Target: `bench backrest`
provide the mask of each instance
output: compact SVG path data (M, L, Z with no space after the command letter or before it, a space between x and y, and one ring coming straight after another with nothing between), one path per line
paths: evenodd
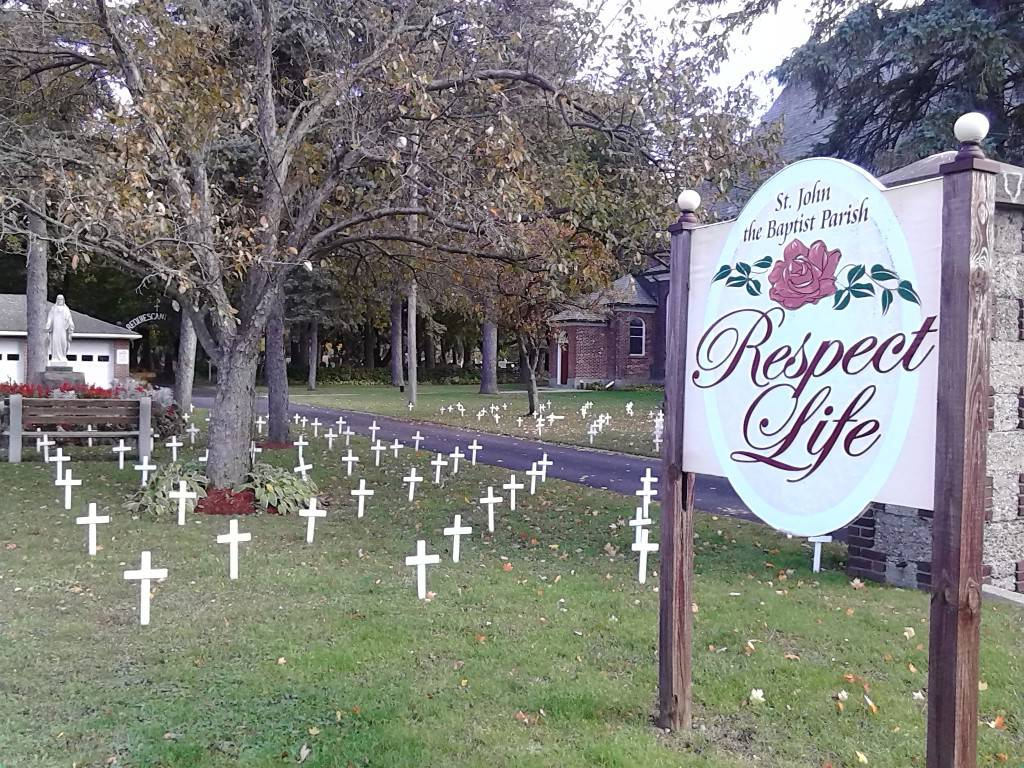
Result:
M22 403L22 421L25 428L30 429L57 425L86 426L112 425L124 427L139 427L140 400L72 399L24 398Z

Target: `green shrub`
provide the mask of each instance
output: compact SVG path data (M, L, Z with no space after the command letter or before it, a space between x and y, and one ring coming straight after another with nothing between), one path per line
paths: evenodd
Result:
M168 496L170 492L179 488L180 481L185 481L188 490L197 493L197 498L205 498L208 479L204 474L201 465L195 462L177 462L168 464L159 469L151 476L147 485L134 493L127 501L127 507L135 513L156 516L167 514L177 515L178 502Z
M265 510L268 506L276 508L278 514L287 515L295 514L306 505L310 497L318 494L317 486L311 481L304 481L299 475L288 469L265 463L257 462L249 473L247 482L236 488L235 493L249 489L254 493L257 510Z

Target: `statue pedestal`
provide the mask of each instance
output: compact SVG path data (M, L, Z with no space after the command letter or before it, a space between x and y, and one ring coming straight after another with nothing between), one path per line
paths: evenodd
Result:
M74 371L69 365L53 364L49 364L42 375L42 383L51 388L58 388L63 384L86 385L84 374Z

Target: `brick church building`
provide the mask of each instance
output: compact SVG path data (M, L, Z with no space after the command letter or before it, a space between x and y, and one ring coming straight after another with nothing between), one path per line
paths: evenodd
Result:
M667 267L657 266L637 276L625 275L614 282L608 289L583 297L577 305L567 308L550 318L549 353L550 386L577 388L591 384L622 386L663 382L665 357L664 342L665 301L669 287Z

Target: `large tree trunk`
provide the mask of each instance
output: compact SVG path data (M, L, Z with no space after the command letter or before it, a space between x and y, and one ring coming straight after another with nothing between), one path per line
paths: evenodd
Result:
M363 344L363 359L364 367L369 371L374 371L376 364L376 331L371 321L367 318L364 325Z
M244 482L248 472L250 459L249 444L252 426L257 358L256 344L241 344L237 343L224 352L218 372L216 397L212 411L208 437L209 456L207 470L211 486L215 488L233 488Z
M318 320L314 319L310 325L309 341L307 389L312 391L316 389L317 383L317 372L320 360L319 327Z
M498 394L497 377L497 353L498 335L497 326L490 318L486 318L483 323L481 382L479 390L481 394Z
M28 227L31 232L27 246L26 259L27 348L25 373L27 382L33 384L40 383L48 362L48 348L46 331L48 258L47 230L45 221L32 213L28 213ZM45 210L45 191L37 189L30 195L30 202L34 209Z
M536 373L536 364L539 357L535 344L529 339L521 334L519 338L520 358L526 360L527 364L524 368L526 372L525 382L527 389L529 410L526 415L531 416L536 413L538 396Z
M425 314L425 329L424 338L425 356L424 363L425 371L433 371L436 355L436 348L433 327L432 315L429 312Z
M418 357L416 321L417 309L417 284L414 278L410 283L408 293L408 316L407 320L408 326L407 333L408 355L407 388L408 402L415 406L417 397L417 373Z
M282 296L272 307L269 313L265 334L265 359L264 368L268 391L268 407L269 415L267 440L272 443L287 443L289 438L289 423L288 419L289 395L285 355L283 309L284 300Z
M393 386L402 386L404 382L402 352L402 297L397 294L392 297L390 305L390 357L391 377Z
M180 410L186 414L189 410L192 402L195 362L197 347L197 336L192 322L187 312L182 308L180 312L179 335L179 342L175 369L174 398Z

